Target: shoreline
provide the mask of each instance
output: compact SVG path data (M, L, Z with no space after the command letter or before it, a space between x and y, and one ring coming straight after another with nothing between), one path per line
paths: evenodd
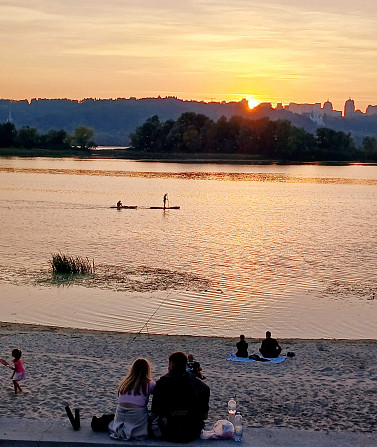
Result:
M31 323L4 321L0 321L0 331L5 326L9 325L22 328L23 327L38 330L63 330L78 332L84 332L106 334L116 334L134 337L141 336L141 335L149 337L155 336L158 337L183 337L197 339L226 340L231 340L232 342L238 338L237 334L235 337L203 335L181 334L180 335L174 334L162 334L150 332L138 332L120 331L100 329L80 328L69 326L49 325L45 324ZM362 338L358 339L344 338L307 338L285 337L280 337L276 336L282 343L299 342L319 342L323 341L336 342L342 342L346 343L351 342L377 342L377 338ZM263 337L247 337L247 341L259 343L263 340Z
M377 413L373 410L377 405L377 365L375 361L377 353L377 342L369 340L291 340L278 338L284 352L293 351L296 356L278 364L231 362L225 360L234 350L238 338L180 336L136 334L1 322L0 327L0 357L10 361L10 351L17 346L22 347L26 371L25 392L15 397L8 368L0 368L1 395L0 414L15 414L24 419L49 419L66 420L64 405L80 408L83 419L89 419L94 415L114 412L116 404L116 392L118 384L136 357L146 357L151 361L153 374L156 379L167 372L168 355L178 350L193 354L201 364L207 383L211 390L209 419L206 427L211 427L214 422L225 417L228 399L235 396L246 427L261 428L286 428L300 430L367 432L377 431ZM260 339L249 339L249 354L256 353L260 345Z
M211 153L205 154L201 154L194 158L191 154L169 154L165 156L154 157L149 154L145 154L124 149L116 149L74 150L64 150L42 149L36 148L32 149L18 148L0 148L0 158L11 158L15 157L24 158L72 158L92 160L119 160L143 162L156 163L199 164L222 164L267 166L272 165L292 166L301 165L342 166L360 165L363 166L377 166L377 161L343 160L310 160L299 161L301 160L257 159L250 157L240 156L237 154L224 155L224 157L215 156Z

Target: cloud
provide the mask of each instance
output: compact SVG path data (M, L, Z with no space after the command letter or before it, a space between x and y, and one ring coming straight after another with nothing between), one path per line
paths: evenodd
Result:
M147 83L148 77L165 76L166 86L172 74L181 80L181 85L176 87L181 91L189 76L196 76L199 83L209 84L215 75L224 82L224 91L232 87L231 76L236 80L265 80L265 85L282 81L281 88L285 88L288 82L302 83L303 90L311 80L313 86L322 79L329 83L329 89L334 88L337 77L347 76L350 84L358 85L362 79L367 79L369 91L374 92L370 74L377 71L375 31L377 24L377 6L375 1L364 0L356 5L353 0L318 0L314 2L306 0L263 1L237 0L187 0L183 3L171 0L109 0L105 2L97 0L20 0L16 2L0 1L0 56L3 64L14 71L24 67L37 86L41 71L45 70L46 77L40 84L53 82L56 72L51 67L57 67L64 72L68 83L75 83L78 75L86 75L88 66L100 68L102 76L107 71L107 82L120 83L124 84L136 73L143 73L143 82ZM106 82L96 78L99 96Z

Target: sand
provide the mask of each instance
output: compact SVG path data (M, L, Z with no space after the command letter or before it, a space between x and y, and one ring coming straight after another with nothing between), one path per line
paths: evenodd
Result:
M246 426L271 428L282 427L314 430L368 432L377 431L377 341L311 340L279 340L283 348L283 352L292 351L297 355L279 364L229 362L225 360L234 349L238 336L233 339L180 336L140 335L115 333L4 323L0 323L0 357L11 362L11 350L15 347L22 347L27 376L23 384L24 392L14 396L10 370L0 364L0 416L50 420L65 419L65 405L80 409L83 418L114 412L116 405L116 392L119 381L135 359L142 356L150 359L155 379L166 373L168 355L178 349L192 353L201 364L211 391L209 425L226 416L227 401L232 397L236 398ZM249 353L256 353L261 340L249 340Z

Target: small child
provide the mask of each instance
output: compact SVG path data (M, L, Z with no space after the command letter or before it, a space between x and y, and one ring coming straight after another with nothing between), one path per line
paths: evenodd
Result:
M9 367L13 369L13 373L11 378L13 382L15 393L16 394L17 394L17 390L19 390L19 392L23 392L18 382L26 377L25 376L25 370L23 364L21 360L22 353L21 349L12 349L12 354L14 367L15 368Z

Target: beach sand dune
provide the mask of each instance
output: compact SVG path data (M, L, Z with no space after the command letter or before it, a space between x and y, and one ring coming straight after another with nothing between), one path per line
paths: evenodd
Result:
M23 385L26 392L15 396L10 378L10 369L0 365L0 417L22 417L30 419L53 419L66 418L64 407L79 408L83 418L90 419L92 415L114 412L117 399L116 392L119 382L136 357L147 357L151 362L155 379L166 373L168 356L176 350L192 353L201 364L211 390L209 426L218 419L226 417L227 402L231 397L235 397L247 427L284 427L299 429L370 432L377 430L377 343L372 341L312 340L280 340L284 352L293 351L297 355L278 364L226 362L226 358L234 351L238 335L234 339L179 336L139 335L80 330L6 323L0 323L0 357L10 361L13 347L22 347L27 377ZM249 353L257 353L261 340L249 340Z

